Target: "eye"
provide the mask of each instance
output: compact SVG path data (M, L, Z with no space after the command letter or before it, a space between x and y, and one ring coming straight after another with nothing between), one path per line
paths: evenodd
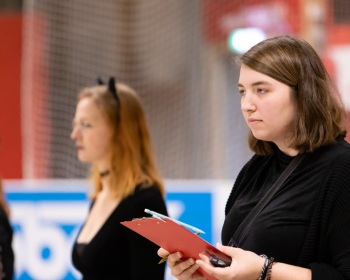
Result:
M258 88L257 91L258 93L262 93L263 94L268 92L268 90L264 88Z
M241 88L240 89L239 87L238 92L241 96L244 96L245 94L245 90Z
M88 122L84 120L83 119L80 123L80 127L83 128L90 128L91 126L92 125Z
M78 121L73 121L72 124L72 128L73 130L78 127L80 129L84 129L92 127L92 125L88 122L85 120L82 120Z

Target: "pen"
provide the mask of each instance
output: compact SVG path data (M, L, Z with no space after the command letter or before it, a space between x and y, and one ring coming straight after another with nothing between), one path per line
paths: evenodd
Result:
M143 211L151 215L156 218L165 218L169 219L178 224L190 230L194 231L197 235L201 233L204 234L205 234L205 232L197 228L179 221L171 218L167 216L161 214L150 210L148 209L146 209Z

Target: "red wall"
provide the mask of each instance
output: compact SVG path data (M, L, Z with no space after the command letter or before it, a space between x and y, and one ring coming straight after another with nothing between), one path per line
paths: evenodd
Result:
M249 20L242 23L242 11L248 8L258 7L263 8L270 4L278 5L279 7L284 8L287 12L283 20L287 25L289 29L288 32L297 33L300 31L300 5L299 1L291 0L255 0L233 1L203 0L203 29L205 38L213 42L226 42L229 33L233 28L227 29L230 25L234 24L234 28L244 27L251 27L248 25L253 23ZM275 33L282 26L275 26L273 32ZM230 23L226 22L226 26L222 25L224 19L229 20ZM260 21L262 26L268 28L265 23ZM259 21L254 22L259 24ZM263 30L266 32L270 30ZM244 26L239 25L244 24Z
M1 37L0 50L0 135L0 177L8 179L17 179L22 177L22 155L21 134L20 99L21 52L22 42L22 19L20 14L0 14L0 33Z

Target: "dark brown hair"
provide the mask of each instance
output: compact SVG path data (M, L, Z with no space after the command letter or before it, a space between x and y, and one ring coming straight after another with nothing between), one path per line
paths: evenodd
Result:
M290 87L292 93L292 97L297 109L297 116L290 128L290 134L293 140L290 147L297 149L300 152L310 152L320 147L333 143L338 136L345 137L346 133L345 125L346 113L338 93L329 76L319 56L309 43L303 40L297 39L290 36L278 36L263 41L254 46L240 57L238 59L238 64L243 64L254 70L264 74ZM249 138L249 146L256 153L260 155L267 155L273 153L271 142L264 141L256 139L251 132Z

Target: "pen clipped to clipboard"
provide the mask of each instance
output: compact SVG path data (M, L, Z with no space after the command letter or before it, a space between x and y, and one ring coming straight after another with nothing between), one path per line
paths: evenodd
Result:
M205 232L188 224L186 224L181 222L147 209L144 211L153 217L145 217L134 219L131 221L120 222L125 226L141 235L169 252L176 252L178 251L182 253L184 259L190 258L199 259L199 254L204 253L215 260L219 260L225 266L231 264L231 258L223 253L219 250L203 239L197 234ZM215 280L216 278L207 274L205 271L199 268L198 272L204 275L210 280ZM219 262L217 266L221 266Z

